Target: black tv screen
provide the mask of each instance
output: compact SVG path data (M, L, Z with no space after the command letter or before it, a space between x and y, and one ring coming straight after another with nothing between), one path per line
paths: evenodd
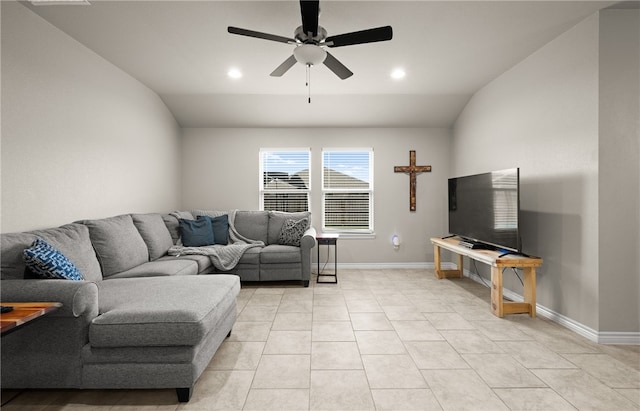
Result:
M449 232L471 242L480 243L515 252L522 252L519 229L519 168L515 168L473 175L448 179Z

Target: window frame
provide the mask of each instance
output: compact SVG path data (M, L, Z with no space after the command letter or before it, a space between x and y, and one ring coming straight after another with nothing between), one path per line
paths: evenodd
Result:
M375 235L374 226L374 198L375 194L374 177L374 151L373 147L328 147L321 150L321 205L322 211L321 215L322 225L322 230L325 232L338 233L350 237L369 237ZM325 152L335 152L339 153L358 152L368 152L368 188L329 188L325 187ZM326 222L326 199L327 195L333 193L368 193L369 197L368 212L368 228L351 229L345 228L327 227Z
M311 147L278 147L276 148L260 148L259 153L259 204L259 210L265 211L265 194L271 193L276 194L299 194L306 193L307 201L307 211L311 212L312 204L311 200L312 196L311 170L312 164ZM265 189L264 174L269 171L264 169L265 165L265 153L282 153L284 152L295 152L306 153L308 161L307 164L307 169L309 174L306 189L295 188L293 189L280 189L282 190Z

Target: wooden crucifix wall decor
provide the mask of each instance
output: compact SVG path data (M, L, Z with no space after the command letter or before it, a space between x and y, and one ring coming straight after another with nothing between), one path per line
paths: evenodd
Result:
M416 166L416 154L415 150L410 150L410 162L409 166L394 166L394 172L408 173L410 177L410 211L416 211L416 174L424 172L431 172L431 166Z

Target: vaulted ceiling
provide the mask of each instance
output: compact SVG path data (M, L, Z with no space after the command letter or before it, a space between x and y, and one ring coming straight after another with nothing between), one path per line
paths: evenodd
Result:
M386 25L393 26L393 40L331 49L331 53L356 74L343 81L322 65L311 67L311 104L307 103L306 73L303 65L297 64L282 77L270 77L270 73L292 53L293 45L228 34L228 25L289 37L301 23L299 2L295 1L117 1L93 0L89 6L35 6L27 2L23 4L72 37L143 83L160 95L182 127L450 127L471 96L486 84L592 13L616 2L590 1L366 1L322 0L319 23L332 35ZM390 72L399 67L407 72L402 80L391 79ZM226 75L230 68L241 70L242 77L234 80Z

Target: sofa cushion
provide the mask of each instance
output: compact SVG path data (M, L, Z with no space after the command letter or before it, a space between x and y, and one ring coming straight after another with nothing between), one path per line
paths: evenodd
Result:
M90 238L90 234L89 229L85 225L77 223L72 223L55 228L33 231L37 236L41 238L64 254L79 270L86 281L100 281L103 277L102 271L97 256Z
M73 223L54 228L18 233L8 233L0 235L1 279L23 279L25 275L25 263L23 257L23 251L31 245L36 238L41 238L65 255L78 269L86 281L100 281L102 277L102 272L90 239L88 228L81 224Z
M171 235L160 214L132 214L132 217L134 224L138 230L147 246L149 254L149 259L152 261L157 259L166 254L168 249L174 244Z
M246 250L243 254L238 263L239 264L249 264L258 265L260 262L260 254L263 249L262 247L255 247Z
M280 239L280 235L283 226L286 220L291 219L296 220L300 220L304 218L307 218L310 226L311 216L311 212L300 212L292 213L276 211L269 211L268 234L268 240L267 244L278 244Z
M197 273L208 272L213 265L210 257L205 255L187 254L182 254L184 255L176 256L166 255L155 261L187 260L190 261L194 261L197 265Z
M269 215L267 211L237 211L235 215L234 226L237 232L248 239L253 240L261 241L267 244Z
M162 214L162 218L166 226L170 233L172 240L173 244L177 243L180 237L179 227L179 223L178 219L174 216L169 214Z
M104 277L128 270L149 260L149 253L146 245L142 237L136 228L130 215L122 215L108 218L95 220L87 220L82 222L89 228L91 241L95 249L102 271Z
M23 251L23 255L26 266L29 270L43 278L56 279L66 279L76 281L83 280L83 276L78 269L66 256L42 239L36 239L31 246Z
M214 245L214 236L210 218L203 218L198 220L179 219L181 239L182 239L182 244L187 247L197 247L210 245Z
M221 274L198 276L154 278L133 278L104 281L99 284L100 302L100 315L93 320L90 327L89 338L90 344L95 347L186 346L192 346L198 344L208 332L212 330L235 301L240 289L238 276Z
M108 279L117 278L148 277L173 276L194 275L198 274L198 265L195 261L186 259L158 260L144 263L125 271L111 275Z
M6 233L0 235L0 260L1 266L0 271L2 280L17 279L23 279L25 274L25 262L23 258L23 251L30 246L37 237L34 233Z
M297 263L301 263L301 252L299 247L283 245L270 245L262 248L260 255L260 263L264 264Z

